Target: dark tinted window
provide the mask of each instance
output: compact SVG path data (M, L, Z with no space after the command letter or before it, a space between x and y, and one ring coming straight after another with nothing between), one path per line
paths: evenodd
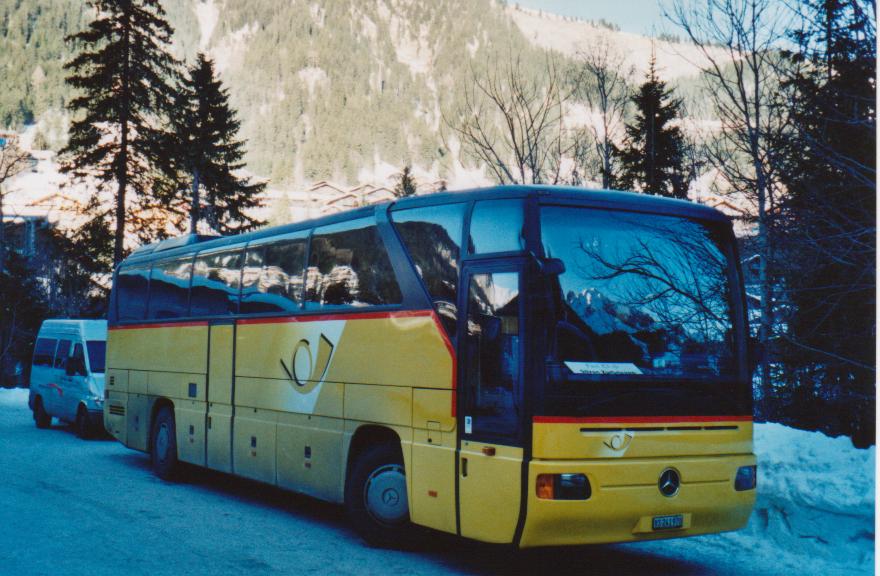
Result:
M87 346L90 369L92 373L101 373L105 372L106 341L87 341Z
M116 284L117 300L117 316L120 321L142 320L145 318L148 298L148 290L149 270L148 266L139 268L123 268L119 271Z
M240 286L242 250L234 250L196 256L194 263L189 316L208 316L232 314L237 313L239 287Z
M383 243L371 218L362 219L317 229L312 237L309 264L306 275L306 307L311 308L334 306L363 306L401 303L402 296Z
M492 200L476 202L472 214L469 233L469 247L470 253L487 253L524 250L525 245L523 234L524 215L523 210L523 202L519 200Z
M278 241L259 247L249 249L247 254L243 272L244 278L241 309L243 313L250 313L284 311L293 312L299 310L302 301L303 281L306 253L306 238L297 238Z
M33 365L38 366L46 366L51 367L53 364L53 359L56 347L57 341L56 339L39 338L36 342L34 352Z
M517 421L520 410L518 399L520 394L519 275L513 271L490 274L478 274L471 277L469 289L466 334L466 384L465 415L472 417L472 434L515 437L517 430Z
M54 368L64 368L69 354L72 341L71 340L62 339L59 342L55 356L54 363Z
M467 205L461 203L412 209L394 212L393 219L396 227L433 301L434 305L450 336L454 335L457 317L456 304L460 251L464 215Z
M79 375L87 375L86 370L85 360L83 347L81 343L76 343L68 361L73 363L65 366L74 374Z
M188 315L188 301L190 278L192 267L192 262L190 258L180 259L154 263L152 268L148 317L154 319L178 318Z

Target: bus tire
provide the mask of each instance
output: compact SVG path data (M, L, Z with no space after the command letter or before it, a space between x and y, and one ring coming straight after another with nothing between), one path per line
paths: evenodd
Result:
M51 427L52 417L45 411L41 397L38 395L34 401L33 416L36 427L40 429L47 429Z
M406 480L400 445L393 443L383 443L368 448L354 461L346 486L345 504L347 513L356 532L370 545L385 547L405 547L410 541L410 528Z
M75 428L77 436L81 439L87 440L93 438L93 428L87 411L84 405L80 404L78 408L75 423Z
M177 454L175 420L172 407L164 406L157 412L151 431L151 461L153 472L160 478L167 481L175 480L179 474L180 465Z

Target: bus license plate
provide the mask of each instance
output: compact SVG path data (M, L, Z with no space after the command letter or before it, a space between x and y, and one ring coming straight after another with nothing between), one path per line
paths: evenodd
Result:
M683 527L683 515L677 515L660 516L652 518L652 526L653 530L661 530L678 529Z

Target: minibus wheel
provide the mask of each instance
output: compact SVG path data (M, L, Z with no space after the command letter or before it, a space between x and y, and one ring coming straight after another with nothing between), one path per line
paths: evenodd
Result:
M51 415L48 414L43 407L42 398L38 396L34 401L33 416L37 428L44 429L50 428L52 419Z
M80 404L77 413L75 425L77 436L82 439L90 439L93 435L93 429L86 409L84 405Z
M369 448L359 455L354 463L347 483L345 503L348 515L357 533L372 546L403 546L408 543L410 526L406 480L402 456L399 444L383 443Z
M158 411L153 424L151 436L151 458L152 468L155 474L164 480L173 480L178 473L179 465L177 453L175 424L173 410L166 405Z

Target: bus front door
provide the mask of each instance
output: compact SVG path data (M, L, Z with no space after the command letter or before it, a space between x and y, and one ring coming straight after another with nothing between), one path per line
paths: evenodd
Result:
M460 535L490 542L505 543L513 541L520 512L522 466L523 460L522 433L523 394L522 389L523 356L521 278L520 267L509 263L466 265L463 274L467 293L461 295L466 316L459 327L460 364L458 495Z
M222 323L211 323L209 337L208 384L206 463L209 468L225 472L232 472L232 439L233 393L234 380L233 369L235 324L230 321Z

